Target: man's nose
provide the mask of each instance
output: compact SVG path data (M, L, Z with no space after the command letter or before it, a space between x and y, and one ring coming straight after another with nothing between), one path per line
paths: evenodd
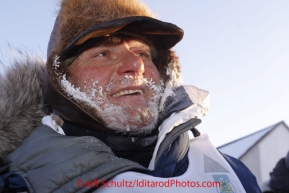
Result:
M123 74L139 75L143 74L145 70L144 69L144 64L142 58L136 55L136 54L129 50L127 50L122 53L122 55L123 59L122 59L120 67L118 69L118 73L121 74L125 73Z

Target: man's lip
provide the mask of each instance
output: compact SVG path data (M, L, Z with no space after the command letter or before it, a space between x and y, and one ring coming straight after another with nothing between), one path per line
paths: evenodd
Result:
M118 97L130 94L135 94L133 93L143 95L144 93L144 91L142 87L127 87L122 89L121 89L113 93L111 96L115 98Z

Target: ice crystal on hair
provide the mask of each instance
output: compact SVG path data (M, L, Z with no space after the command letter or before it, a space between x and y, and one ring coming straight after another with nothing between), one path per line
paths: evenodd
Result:
M177 87L181 85L182 81L181 75L177 75L177 73L174 69L173 71L173 65L174 65L173 63L169 63L167 69L166 68L166 73L170 78L171 79L167 82L171 82L168 84L170 84L174 87Z
M157 87L155 84L156 83L152 81L152 78L149 82L147 79L144 79L146 86L150 88L153 94L153 100L151 101L158 101L159 97L160 98L163 91L163 87L158 85Z
M93 90L91 92L91 96L94 98L97 96L95 95L97 91L95 88L90 89Z
M53 67L57 70L59 67L60 62L58 61L60 57L61 56L58 56L56 55L53 60Z
M98 80L94 81L93 80L92 86L94 87L98 84Z
M70 94L74 99L81 100L90 101L90 100L85 93L80 91L80 88L76 88L70 83L71 82L67 80L65 75L63 75L61 81L60 79L61 83L61 84L64 89L66 93Z
M103 94L103 87L101 85L99 88L99 94L102 98Z
M112 84L111 80L108 85L106 87L106 91L110 91Z

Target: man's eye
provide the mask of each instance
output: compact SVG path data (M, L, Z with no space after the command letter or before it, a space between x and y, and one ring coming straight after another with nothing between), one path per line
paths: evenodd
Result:
M136 56L140 57L144 59L150 59L150 54L146 52L138 52L137 51Z
M108 52L106 51L100 51L102 52L98 52L96 55L96 57L103 57L108 56Z
M101 57L105 57L109 56L109 52L107 51L99 51L97 52L91 52L91 57L94 58Z

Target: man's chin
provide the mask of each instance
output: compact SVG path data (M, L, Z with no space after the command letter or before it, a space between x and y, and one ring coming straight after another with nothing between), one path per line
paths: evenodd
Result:
M111 112L109 116L105 116L106 113L102 114L102 118L105 122L106 126L120 133L133 134L148 134L152 132L156 125L158 117L158 113L156 108L152 109L148 108L118 108L114 110L116 111Z
M114 127L113 124L110 128L118 133L121 133L127 135L148 135L154 131L155 125L156 124L142 125L128 125L128 124L123 127Z

